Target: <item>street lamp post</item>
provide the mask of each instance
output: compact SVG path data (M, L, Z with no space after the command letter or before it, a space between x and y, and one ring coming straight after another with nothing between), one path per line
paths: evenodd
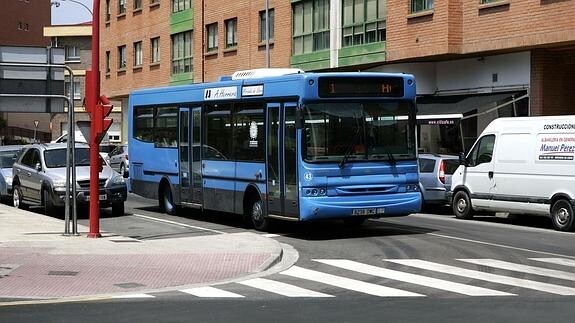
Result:
M58 7L61 5L61 2L68 2L66 1L72 2L78 4L82 6L87 10L89 11L91 16L93 16L92 10L87 6L83 3L76 0L54 0L56 1L51 1L51 5Z

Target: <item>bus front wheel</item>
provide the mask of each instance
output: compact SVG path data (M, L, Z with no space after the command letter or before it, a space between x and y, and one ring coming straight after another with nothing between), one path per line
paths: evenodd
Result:
M269 226L269 219L265 217L263 203L261 200L256 200L258 201L253 202L252 206L250 210L250 217L253 225L256 230L260 231L264 231L268 230Z
M165 183L162 187L161 193L160 196L160 206L164 211L166 213L169 215L176 215L178 210L177 206L174 204L173 195L169 184Z

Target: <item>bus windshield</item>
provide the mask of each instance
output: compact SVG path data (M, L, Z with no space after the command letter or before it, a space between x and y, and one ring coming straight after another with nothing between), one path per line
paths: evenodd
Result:
M304 159L308 162L339 162L341 167L347 161L388 161L394 164L397 160L416 159L415 138L415 122L409 118L414 115L413 103L406 101L396 101L394 102L377 102L313 103L305 105L304 114L304 129L305 133L304 144Z

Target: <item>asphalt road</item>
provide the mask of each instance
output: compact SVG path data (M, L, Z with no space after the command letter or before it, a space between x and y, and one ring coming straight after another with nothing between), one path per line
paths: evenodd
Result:
M27 322L40 320L51 322L95 322L103 320L111 322L228 322L423 322L487 322L570 322L575 316L575 252L573 245L575 233L554 232L549 221L542 218L509 219L497 217L486 217L471 221L458 220L446 212L442 214L421 214L400 218L372 220L357 228L349 228L338 222L306 223L283 223L269 236L296 249L300 257L293 267L258 280L214 286L215 295L203 297L190 291L174 290L148 294L146 298L118 299L81 303L42 304L0 308L1 322ZM187 210L184 216L169 216L159 213L155 202L130 195L127 210L132 214L117 218L106 212L102 212L101 229L140 239L160 239L168 237L213 234L251 230L237 216L217 214L201 214L194 210ZM88 219L80 219L81 224L86 224Z

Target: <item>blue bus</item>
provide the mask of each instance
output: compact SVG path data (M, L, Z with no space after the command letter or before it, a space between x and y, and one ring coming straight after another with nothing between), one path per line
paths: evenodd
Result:
M304 221L328 219L342 219L350 225L359 225L368 218L406 215L420 210L422 199L419 188L416 134L416 85L413 75L370 72L307 73L297 69L257 69L237 72L216 82L135 90L129 96L129 148L131 189L134 194L157 200L166 213L175 214L182 206L245 215L257 230L266 230L273 219Z

